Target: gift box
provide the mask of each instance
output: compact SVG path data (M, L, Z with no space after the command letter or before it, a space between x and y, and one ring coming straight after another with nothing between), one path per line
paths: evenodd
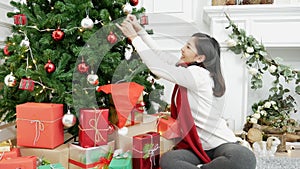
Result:
M16 14L18 15L14 15L14 24L19 25L26 25L27 21L27 18L25 14Z
M167 139L161 136L160 137L160 155L164 154L164 153L173 149L176 144L176 140L174 139Z
M2 141L4 142L0 142L0 152L9 152L10 151L12 146L10 142L8 141Z
M43 148L48 148L52 149L60 145L64 142L64 137L62 120L63 112L63 104L41 103L32 103L28 103L22 104L16 106L17 122L17 145L20 146L36 147Z
M37 157L35 156L26 156L24 157L18 157L14 158L4 159L0 161L0 168L3 169L36 169L37 159Z
M134 136L133 139L133 147L132 152L133 150L133 156L132 161L133 159L133 168L136 169L154 169L159 167L160 153L160 136L158 132L147 132L147 133Z
M0 152L0 161L3 160L13 158L20 157L21 153L20 155L20 151L19 148L12 148L10 151L6 152Z
M158 116L157 132L159 132L161 136L167 139L171 139L180 137L180 131L179 133L178 122L177 124L176 119L174 119L169 115L161 113L160 114L156 114L157 118Z
M68 165L69 155L69 145L67 144L63 144L53 149L37 148L24 147L20 147L20 151L22 156L33 156L33 155L43 159L50 162L51 163L55 164L56 163L60 163L63 167L67 169L69 164Z
M124 153L115 157L113 157L109 165L109 169L132 169L132 154L129 152L125 152L127 153Z
M117 136L115 137L116 143L116 148L119 149L121 148L124 152L128 151L129 149L131 152L132 148L132 142L133 144L132 138L133 136L144 133L154 131L156 131L156 125L157 119L155 116L144 114L142 123L133 125L133 126L127 126L128 132L125 134L120 133L122 132L116 131ZM121 130L123 129L118 129Z
M115 142L113 141L109 142L108 141L107 145L103 145L95 147L84 148L78 145L73 144L69 144L69 169L80 169L84 168L84 169L97 167L97 166L101 165L101 161L102 157L106 158L107 157L114 151L115 147Z
M108 119L108 109L80 109L80 114L79 121L80 125L79 130L79 142L81 147L92 147L107 144L108 140L108 132L109 128Z
M57 163L58 164L52 164L39 166L38 169L65 169L61 164Z
M33 91L34 89L34 81L31 79L27 78L23 78L23 80L22 78L19 85L19 89L24 90Z

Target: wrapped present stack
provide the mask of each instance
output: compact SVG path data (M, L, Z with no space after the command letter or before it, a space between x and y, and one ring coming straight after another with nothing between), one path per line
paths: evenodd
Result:
M149 115L144 113L142 96L144 88L140 85L135 83L130 82L128 83L113 84L97 87L97 91L111 95L117 119L112 123L109 118L111 112L110 109L98 108L80 108L78 117L79 123L78 137L69 141L73 136L64 132L64 127L62 123L63 111L63 105L50 103L29 103L21 104L16 107L17 113L16 147L13 147L5 142L0 145L0 168L15 169L15 168L28 169L106 169L152 169L159 168L160 155L171 149L175 144L175 139L179 137L177 124L175 119L172 119L168 113L161 113L154 115Z

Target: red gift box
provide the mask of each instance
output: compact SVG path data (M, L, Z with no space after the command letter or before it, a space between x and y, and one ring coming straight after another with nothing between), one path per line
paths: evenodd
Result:
M36 169L37 159L37 157L35 156L26 156L24 157L18 157L9 159L5 159L0 161L0 168L3 169Z
M17 25L25 25L27 22L27 18L25 14L16 14L18 15L14 15L14 23Z
M21 104L16 106L17 118L17 145L20 146L34 147L47 148L54 148L64 143L64 137L62 120L63 112L63 104L39 103L27 103Z
M0 161L3 160L13 158L19 157L20 156L20 152L19 148L12 148L11 151L7 152L0 152Z
M161 135L163 137L167 139L171 139L180 137L180 131L179 133L178 122L177 124L176 119L172 118L170 115L160 114L158 116L157 133L158 131Z
M147 133L134 136L133 139L133 157L132 161L134 169L156 169L159 167L160 151L160 137L159 133L155 132L147 132Z
M21 79L19 86L19 89L31 91L35 90L34 89L34 81L31 79Z
M108 133L109 129L108 118L108 114L109 110L107 109L95 109L89 108L91 109L80 109L80 116L79 121L80 125L79 130L79 142L81 147L86 147L84 148L98 146L107 144L108 140Z
M148 25L148 16L144 15L142 16L141 16L140 20L140 24L143 25Z

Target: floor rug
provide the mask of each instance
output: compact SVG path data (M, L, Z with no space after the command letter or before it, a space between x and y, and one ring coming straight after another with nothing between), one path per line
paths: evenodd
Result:
M276 157L257 157L257 165L256 169L299 169L300 167L300 158Z

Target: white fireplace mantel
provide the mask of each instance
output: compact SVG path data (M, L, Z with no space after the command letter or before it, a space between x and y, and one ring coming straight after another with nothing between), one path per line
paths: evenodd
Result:
M253 94L252 89L249 89L249 80L248 71L243 60L238 56L227 50L227 46L225 42L232 30L224 29L230 24L224 14L227 13L237 26L245 30L248 35L253 35L257 40L262 42L267 49L275 49L278 51L288 53L292 51L296 51L293 55L298 64L300 61L299 53L300 49L300 5L234 5L232 6L207 6L203 8L203 20L208 26L210 31L210 35L217 39L220 43L222 48L221 59L222 63L222 67L227 89L226 94L225 112L224 117L231 120L234 120L234 126L235 130L241 130L246 120L246 116L251 113L250 107L254 99L248 96ZM264 96L255 96L260 99L265 99ZM266 89L265 94L268 93Z
M228 25L228 21L225 16L226 12L230 17L239 27L244 29L249 34L253 35L257 39L262 41L266 47L300 47L300 5L234 5L232 6L210 6L204 7L204 11L203 18L204 22L208 24L212 35L218 38L219 41L222 42L227 38L228 38L227 33L224 32L224 28Z

